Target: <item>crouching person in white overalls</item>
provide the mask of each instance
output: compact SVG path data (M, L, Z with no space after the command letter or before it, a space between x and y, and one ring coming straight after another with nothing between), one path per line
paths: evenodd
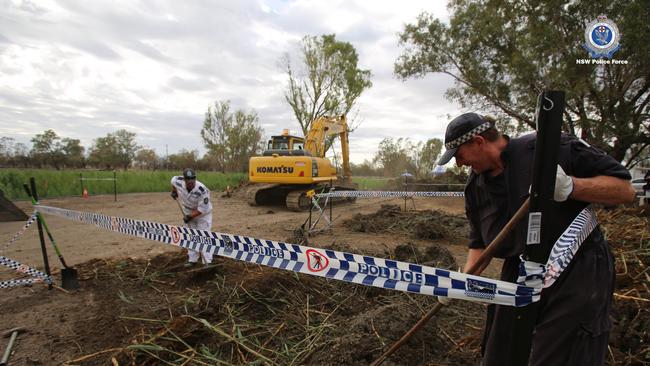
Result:
M193 229L211 231L212 217L212 206L210 197L210 193L206 186L197 180L195 171L189 168L184 170L182 176L174 176L171 180L172 190L171 195L174 200L178 199L181 204L182 210L184 215L183 219L185 226ZM206 266L212 262L212 254L188 249L188 263L185 264L186 267L191 267L197 264L200 256L202 257L203 263Z

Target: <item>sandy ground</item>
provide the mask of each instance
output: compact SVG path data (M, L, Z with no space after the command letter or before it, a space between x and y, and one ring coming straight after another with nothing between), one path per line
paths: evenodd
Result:
M24 327L28 332L21 335L12 358L26 365L42 365L57 364L97 350L98 346L79 336L82 327L102 330L102 324L111 320L94 313L98 302L106 301L95 291L84 291L84 278L92 277L92 273L80 273L82 288L69 294L58 290L49 291L41 285L0 290L0 307L3 313L0 323L0 332L15 327ZM151 258L166 251L178 252L179 257L185 257L179 248L148 240L135 238L52 216L45 217L69 265L83 267L83 263L112 258ZM240 197L222 198L220 192L213 192L213 230L265 239L285 241L307 218L309 214L292 212L280 207L251 207ZM121 195L115 203L112 196L43 200L41 204L51 206L177 225L181 220L177 206L166 193ZM331 231L310 238L310 245L320 247L342 242L360 253L376 253L384 248L389 252L398 245L406 243L425 246L426 242L399 235L368 234L351 232L342 225L343 221L358 213L374 213L383 204L389 203L405 205L402 199L361 199L354 203L334 207L333 215L335 224ZM44 267L35 224L20 240L1 254L40 269ZM420 198L413 201L417 209L438 209L457 214L463 214L463 200L458 198ZM437 242L448 248L460 263L464 263L466 239L459 238L457 242ZM0 226L0 243L5 244L22 226L22 222L2 222ZM60 284L59 273L61 266L48 243L49 260L56 282ZM7 269L0 269L0 279L14 278L13 273ZM32 212L29 202L16 202L27 213Z

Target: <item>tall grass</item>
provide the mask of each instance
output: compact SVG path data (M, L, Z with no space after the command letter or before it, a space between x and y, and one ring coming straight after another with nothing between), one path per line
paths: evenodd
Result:
M72 196L80 196L83 190L82 186L81 175L85 178L106 179L112 179L115 173L117 194L144 192L161 192L170 190L170 178L175 175L180 175L179 171L154 171L140 170L118 171L76 170L23 169L0 169L0 188L8 199L28 199L23 187L24 182L29 184L29 178L34 177L36 181L36 186L40 197L45 198ZM205 184L210 190L217 191L224 190L228 185L233 186L248 178L245 173L232 173L204 172L198 171L198 180ZM114 190L114 182L109 180L94 181L90 180L84 180L83 185L90 195L113 194Z
M354 183L358 184L358 190L380 190L385 189L390 178L378 177L353 177L352 179Z

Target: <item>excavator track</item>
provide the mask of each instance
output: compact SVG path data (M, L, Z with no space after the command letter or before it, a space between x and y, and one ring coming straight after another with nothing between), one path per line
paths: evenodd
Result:
M252 206L275 205L284 205L289 209L297 212L310 210L311 205L311 199L305 194L312 189L319 191L326 190L327 186L320 185L304 186L290 186L279 184L254 184L247 189L246 196L247 203ZM346 202L354 202L357 198L332 198L331 201L336 204ZM335 190L356 190L355 186L334 186Z
M307 197L306 192L310 189L303 189L291 191L287 194L285 202L287 207L288 208L293 211L306 211L310 209L311 205L311 201L309 197Z
M266 190L270 190L280 185L276 184L252 184L248 189L246 193L246 199L249 205L253 206L257 206L265 204L265 199L264 195Z

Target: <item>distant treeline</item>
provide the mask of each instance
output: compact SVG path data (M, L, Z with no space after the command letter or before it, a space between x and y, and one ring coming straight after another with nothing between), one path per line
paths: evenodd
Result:
M25 144L15 142L14 138L0 137L0 167L19 168L49 168L57 170L90 168L107 170L120 169L134 169L155 170L162 169L177 170L189 167L205 171L211 170L224 171L224 166L214 155L207 154L200 158L197 150L184 150L164 157L157 154L155 150L138 145L135 140L136 134L125 130L120 130L95 139L91 147L87 149L80 144L80 140L76 139L58 136L54 130L50 129L41 134L37 134L31 139L32 145L30 150ZM246 171L239 166L237 171Z

